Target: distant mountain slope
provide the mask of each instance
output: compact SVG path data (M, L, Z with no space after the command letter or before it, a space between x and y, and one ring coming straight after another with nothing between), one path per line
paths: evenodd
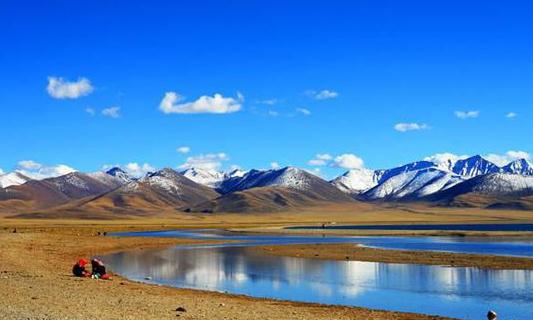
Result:
M387 200L414 199L428 195L451 187L463 181L461 177L445 171L440 170L436 168L431 167L419 170L402 172L382 181L380 184L364 193L362 197L372 200L382 199Z
M332 180L331 183L332 184L343 192L356 195L363 193L374 187L378 185L384 173L383 170L357 169L353 169L346 172L342 175Z
M530 162L525 159L520 159L511 162L502 168L502 171L506 173L525 175L532 176L533 174L533 166Z
M286 210L298 207L313 206L322 203L332 203L339 202L346 203L354 201L351 197L336 188L326 181L301 169L291 167L262 171L253 169L233 184L231 191L215 199L190 208L191 211L200 212L258 212Z
M232 184L228 186L224 186L224 192L226 193L246 190L252 188L278 186L279 187L285 187L303 191L308 190L315 190L324 189L338 193L336 188L332 187L328 182L314 175L296 167L284 167L286 168L267 170L251 170L243 176L232 181Z
M7 173L2 175L0 175L0 188L6 188L10 186L14 186L23 184L33 179L26 176L19 172L14 171L14 172Z
M190 168L179 173L195 182L215 189L229 179L242 177L246 172L238 169L233 170L229 172L222 172L214 170L210 170L199 168Z
M425 197L423 200L448 205L470 205L475 206L478 204L485 206L491 206L498 203L507 203L533 196L533 176L525 176L514 174L497 173L491 174L483 175L467 180L448 189Z
M472 178L481 175L500 172L501 170L498 166L478 155L466 159L458 160L454 165L452 169L454 173L467 178Z
M216 198L220 195L212 189L194 182L172 169L167 168L156 172L151 173L137 181L133 181L119 188L83 204L80 208L84 209L101 210L122 211L128 210L137 212L166 209L178 209L185 206L190 206Z
M89 175L78 172L74 172L59 177L49 178L42 180L31 180L21 185L0 189L0 201L10 201L15 202L25 208L29 207L34 208L45 208L69 202L69 201L98 195L108 192L118 186L116 184L108 183L104 183L95 179ZM26 203L22 205L21 201Z

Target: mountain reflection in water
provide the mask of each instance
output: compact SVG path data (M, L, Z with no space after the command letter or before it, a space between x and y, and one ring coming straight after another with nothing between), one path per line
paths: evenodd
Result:
M517 270L494 270L433 266L347 261L338 261L272 256L255 247L178 248L142 250L114 254L103 257L114 271L131 279L142 281L149 277L149 282L178 287L212 290L245 295L289 300L358 306L381 309L443 315L468 319L480 319L488 309L496 309L503 319L533 319L533 272Z

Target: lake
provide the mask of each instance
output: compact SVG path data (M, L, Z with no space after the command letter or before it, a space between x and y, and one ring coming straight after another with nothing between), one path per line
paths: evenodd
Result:
M188 246L161 249L139 250L108 255L103 258L115 272L134 280L171 286L224 292L277 299L364 307L390 310L442 315L466 319L483 319L487 310L496 309L502 319L533 319L533 272L520 270L489 270L485 269L348 261L337 261L271 256L254 247L259 244L319 243L362 242L367 245L408 247L415 246L425 248L443 246L449 251L485 253L495 251L499 254L533 256L533 239L498 239L499 241L475 238L431 237L336 237L251 235L235 234L209 230L205 231L172 231L129 233L121 235L170 236L211 239L230 239L250 242L238 244Z

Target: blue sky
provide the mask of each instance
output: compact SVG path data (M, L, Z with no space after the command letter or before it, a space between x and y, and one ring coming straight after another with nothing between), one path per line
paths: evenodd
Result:
M7 172L20 166L19 161L31 160L44 166L64 164L83 171L99 170L103 165L135 163L156 167L176 167L193 163L226 169L235 164L244 168L268 168L273 163L316 169L330 177L350 167L385 168L445 152L461 155L480 154L507 157L509 151L532 152L533 84L533 5L527 2L502 1L395 1L191 1L187 3L176 1L45 1L1 1L0 6L0 113L3 136L0 168ZM189 153L177 152L178 147L189 147ZM166 93L174 93L174 99L165 99Z

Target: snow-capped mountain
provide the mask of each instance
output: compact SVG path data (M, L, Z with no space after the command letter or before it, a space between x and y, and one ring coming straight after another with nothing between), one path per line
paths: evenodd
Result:
M383 199L393 199L416 198L428 195L451 187L465 180L459 176L433 167L422 169L403 172L390 177L379 184L362 195L370 200Z
M134 180L130 176L119 168L112 168L114 169L104 172L99 172L89 173L88 175L92 178L104 184L109 186L111 188L116 188L126 184Z
M496 173L502 171L498 166L491 162L478 155L465 159L459 160L453 165L452 172L466 178L472 178L476 176L492 173Z
M105 172L107 175L112 176L118 179L124 183L128 183L134 180L136 180L135 179L122 169L118 167L113 167Z
M200 184L213 188L217 188L226 178L225 173L218 171L214 170L210 170L199 168L189 168L189 169L182 171L181 174L193 181Z
M291 188L300 190L309 188L313 175L308 173L301 169L294 167L284 167L286 168L267 170L251 170L243 176L236 179L231 187L231 190L226 190L226 192L231 192L244 190L259 187L277 186Z
M348 171L342 175L332 180L331 183L339 189L344 192L351 194L361 194L378 185L384 173L384 170L372 170L362 168L364 169L353 169Z
M384 170L380 180L380 183L389 179L390 178L403 173L420 170L436 167L435 163L428 161L417 161L419 162L415 162L411 163L398 167L390 169Z
M215 189L219 188L223 182L229 179L236 178L240 178L246 174L246 171L238 169L233 170L229 172L222 172L218 171L199 168L190 168L179 173L195 182Z
M209 187L199 184L191 180L171 168L166 168L158 171L149 173L142 178L137 180L133 180L119 188L85 205L92 208L108 207L110 202L113 206L113 210L117 210L127 212L133 210L143 211L144 210L152 211L154 210L159 211L170 208L178 208L184 206L188 206L203 202L216 198L220 195Z
M90 175L78 172L73 172L65 175L53 178L48 178L41 181L52 185L57 190L70 198L77 199L88 196L92 196L102 194L120 186L122 184L117 180L109 180L103 181L96 179Z
M370 200L387 199L414 199L424 197L445 190L474 177L503 172L524 175L533 175L533 167L527 160L516 160L501 168L478 155L463 159L450 159L438 162L428 161L421 161L386 170L371 170L365 169L349 171L330 182L341 190L351 194L360 194L360 198L365 198Z
M533 175L533 164L527 160L525 159L520 159L511 162L502 168L502 172L508 173L524 175L530 176Z
M500 199L504 197L510 197L514 198L521 197L525 197L533 195L533 176L526 176L514 174L502 173L492 173L494 174L481 175L466 181L446 190L430 195L427 199L431 201L452 201L458 197L471 194L496 197L496 199Z
M21 173L15 171L13 172L8 173L1 175L0 176L0 188L6 188L10 186L22 185L23 184L32 179L26 176Z
M157 189L165 191L165 192L173 195L179 197L183 194L184 186L192 181L180 174L174 170L169 168L167 168L151 173L149 173L138 181L141 183L147 184Z

